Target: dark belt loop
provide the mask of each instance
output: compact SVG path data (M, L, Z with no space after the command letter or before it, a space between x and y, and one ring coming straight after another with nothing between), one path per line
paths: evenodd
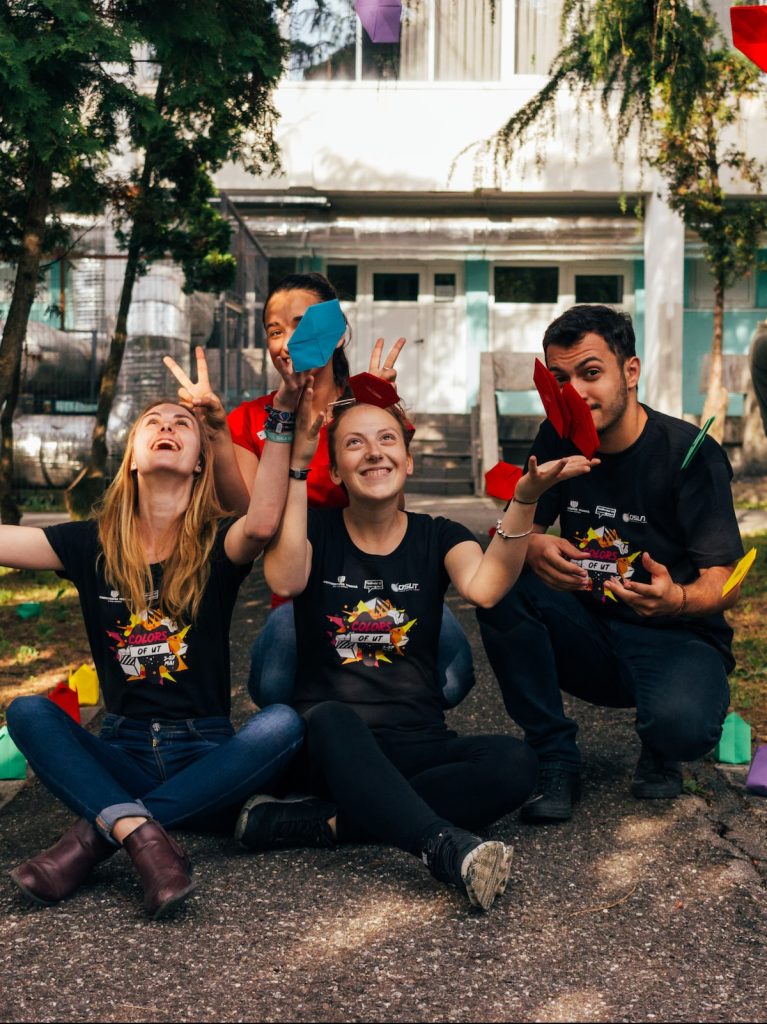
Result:
M191 736L197 739L202 739L204 738L197 728L195 722L195 720L190 718L185 720L186 727L190 735Z

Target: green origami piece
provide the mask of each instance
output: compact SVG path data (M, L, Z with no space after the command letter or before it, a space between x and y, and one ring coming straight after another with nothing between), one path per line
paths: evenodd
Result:
M31 601L29 602L24 602L17 607L17 613L18 617L25 620L33 618L39 615L41 610L41 605L39 602Z
M26 779L27 769L26 759L16 746L8 732L7 727L3 726L0 730L0 780L21 780Z
M694 439L682 462L681 469L683 470L687 468L702 444L710 427L716 418L712 416L708 419Z
M733 764L746 764L751 762L751 727L744 719L735 712L730 712L724 722L721 736L714 752L715 759L720 763Z

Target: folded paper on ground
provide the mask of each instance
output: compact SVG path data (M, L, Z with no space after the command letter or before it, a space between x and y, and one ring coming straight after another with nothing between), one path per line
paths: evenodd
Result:
M767 796L767 745L760 745L756 751L746 781L746 787L749 792L763 796Z
M81 720L78 699L75 691L69 688L68 684L62 681L56 685L53 689L48 692L48 698L56 704L79 724Z
M1 726L0 731L0 780L18 780L27 778L26 759L16 746L11 737L6 726Z
M730 712L724 722L721 736L714 752L715 759L720 763L735 764L748 764L751 760L751 727L744 719L735 712Z
M69 687L77 693L78 703L82 705L96 705L99 700L99 682L97 674L94 668L86 664L82 664L77 670L69 673Z

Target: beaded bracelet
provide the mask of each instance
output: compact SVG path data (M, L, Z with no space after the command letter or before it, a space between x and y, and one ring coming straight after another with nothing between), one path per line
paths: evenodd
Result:
M677 583L676 585L682 590L682 601L680 607L676 611L672 613L674 617L684 614L687 604L687 589L685 585Z
M296 416L295 411L276 410L272 405L266 405L267 418L264 427L264 434L267 439L274 442L292 443L294 432Z
M274 442L292 444L294 436L294 431L291 426L288 430L272 430L267 425L264 429L264 435L267 440Z
M533 528L532 526L526 531L522 533L514 534L507 533L502 529L501 524L502 520L499 518L496 524L496 535L500 537L504 540L518 539L526 537L531 533Z

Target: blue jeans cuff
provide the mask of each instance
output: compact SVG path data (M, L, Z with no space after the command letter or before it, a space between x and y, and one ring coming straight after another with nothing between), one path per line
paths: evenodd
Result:
M152 816L140 799L134 802L112 805L103 809L98 815L95 822L96 828L109 840L117 845L111 834L115 824L119 819L129 817L145 817L151 820Z

